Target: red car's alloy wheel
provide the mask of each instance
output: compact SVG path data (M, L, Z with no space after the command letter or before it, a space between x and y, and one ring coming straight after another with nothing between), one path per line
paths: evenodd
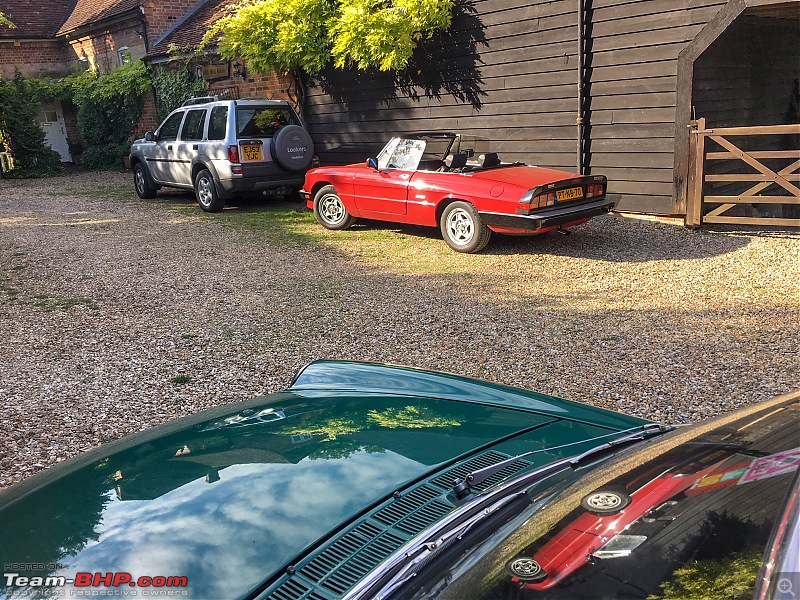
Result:
M508 572L515 578L525 582L540 582L547 578L547 573L535 559L528 557L519 557L508 562L506 566Z
M582 507L592 514L603 515L615 514L625 508L631 501L631 497L623 492L615 490L599 490L584 497L581 502Z
M350 215L340 198L335 188L329 185L320 189L315 196L314 203L314 211L317 221L322 225L328 229L337 230L347 229L355 222L355 218Z
M482 223L477 211L473 205L462 201L457 201L447 206L442 214L440 226L443 237L447 244L453 249L459 252L470 253L479 252L487 245L491 236L491 232L486 225Z

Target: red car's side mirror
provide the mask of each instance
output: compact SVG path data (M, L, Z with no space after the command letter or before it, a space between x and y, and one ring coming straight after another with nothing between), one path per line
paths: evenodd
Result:
M369 158L367 161L367 166L377 171L379 171L377 158Z

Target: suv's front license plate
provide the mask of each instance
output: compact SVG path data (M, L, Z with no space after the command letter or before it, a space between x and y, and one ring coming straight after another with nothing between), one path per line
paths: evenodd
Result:
M242 145L242 149L243 157L244 161L258 161L263 160L262 147L261 145Z
M583 198L583 189L579 187L570 188L556 191L557 201L567 201L576 199Z

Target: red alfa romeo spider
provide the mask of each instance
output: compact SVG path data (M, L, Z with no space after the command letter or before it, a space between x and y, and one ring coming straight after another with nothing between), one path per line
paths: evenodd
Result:
M376 157L368 159L365 164L323 167L310 170L300 193L320 224L329 229L339 230L349 228L358 217L427 226L439 226L445 241L456 252L477 253L486 246L493 232L516 235L531 235L578 225L613 208L614 203L606 198L607 177L599 175L585 176L518 163L503 163L485 139L453 133L420 133L391 139Z

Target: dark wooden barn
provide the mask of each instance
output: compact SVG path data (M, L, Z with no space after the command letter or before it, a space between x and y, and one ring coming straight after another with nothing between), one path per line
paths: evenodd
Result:
M708 127L783 125L798 122L798 79L800 75L800 0L458 0L451 30L424 43L406 72L399 74L328 71L310 82L304 111L323 163L356 162L369 157L393 133L424 130L454 130L489 137L503 160L607 175L619 209L654 214L686 215L690 168L690 124L704 116Z

